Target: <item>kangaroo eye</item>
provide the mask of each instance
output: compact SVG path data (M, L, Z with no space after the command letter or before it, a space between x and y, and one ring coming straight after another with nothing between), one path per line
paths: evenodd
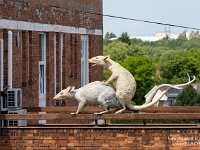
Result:
M98 57L95 58L98 59Z
M60 93L60 95L63 95L63 93Z

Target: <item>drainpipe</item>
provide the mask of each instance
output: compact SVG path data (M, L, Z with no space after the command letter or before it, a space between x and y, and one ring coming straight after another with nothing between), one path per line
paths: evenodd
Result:
M4 80L3 73L4 75L3 68L3 39L0 39L0 84L1 82L0 87L0 92L3 91L3 78ZM0 115L1 113L1 108L3 104L2 105L3 98L4 97L0 96ZM1 120L0 122L1 124Z
M1 83L0 87L0 91L3 91L3 74L4 74L3 70L4 72L3 67L3 39L0 39L0 51L1 49L0 53L0 57L1 55L0 60L0 74L1 72L0 79L0 83Z
M8 84L9 88L12 88L12 32L10 31L8 31Z

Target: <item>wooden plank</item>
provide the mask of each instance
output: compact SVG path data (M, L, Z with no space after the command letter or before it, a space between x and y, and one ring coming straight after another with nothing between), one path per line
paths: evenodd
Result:
M151 113L149 112L153 113L162 112L164 113L165 112L176 113L174 112L184 113L188 112L189 113L200 113L200 106L159 106L157 107L152 107L142 110L139 111L142 112L147 112Z
M164 106L161 106L157 107L152 107L138 111L141 112L157 113L161 112L166 113L168 112L173 113L177 112L184 113L182 112L195 113L200 113L200 106L170 106L162 107ZM28 112L61 112L76 112L77 108L76 106L74 107L24 107L25 110L26 108ZM83 112L98 112L103 111L103 107L86 106ZM112 108L112 109L109 110L112 112L117 109ZM124 111L127 112L131 112L129 111Z
M200 113L133 113L115 114L105 114L101 115L89 114L79 114L75 116L74 116L70 114L65 114L61 113L59 114L0 114L0 120L89 120L106 119L123 120L127 120L150 119L166 119L164 120L173 119L200 119Z
M76 112L78 107L79 106L75 107L77 106L73 107L25 107L22 109L27 109L28 112L70 112L68 113L72 112ZM103 111L103 107L85 107L84 111L82 112L98 112Z

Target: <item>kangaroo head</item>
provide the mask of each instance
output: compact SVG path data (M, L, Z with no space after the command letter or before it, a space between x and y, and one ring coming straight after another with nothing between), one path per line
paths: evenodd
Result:
M89 59L89 63L90 63L94 64L91 66L97 66L95 65L101 66L105 66L106 61L111 58L108 56L97 56Z
M67 99L70 98L68 99L72 98L72 94L71 96L72 91L76 88L73 86L69 86L69 87L59 92L53 99L56 100L60 100Z

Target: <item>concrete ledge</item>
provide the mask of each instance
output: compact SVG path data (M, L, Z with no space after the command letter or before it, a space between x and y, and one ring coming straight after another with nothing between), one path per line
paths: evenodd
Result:
M187 119L200 119L200 113L133 113L115 114L104 114L100 115L90 114L81 114L75 115L59 113L55 114L51 113L53 114L47 113L49 114L0 114L0 120L68 120L97 120L102 119L121 120L136 120L149 119L158 120L162 119L167 120L174 119L178 120Z
M90 128L97 129L200 129L200 125L199 127L198 124L149 124L145 125L139 124L115 124L101 125L95 126L97 125L83 124L47 124L45 125L40 125L22 126L12 126L0 127L0 129L53 129L57 128L62 129L82 129L80 128L87 129L92 129Z

